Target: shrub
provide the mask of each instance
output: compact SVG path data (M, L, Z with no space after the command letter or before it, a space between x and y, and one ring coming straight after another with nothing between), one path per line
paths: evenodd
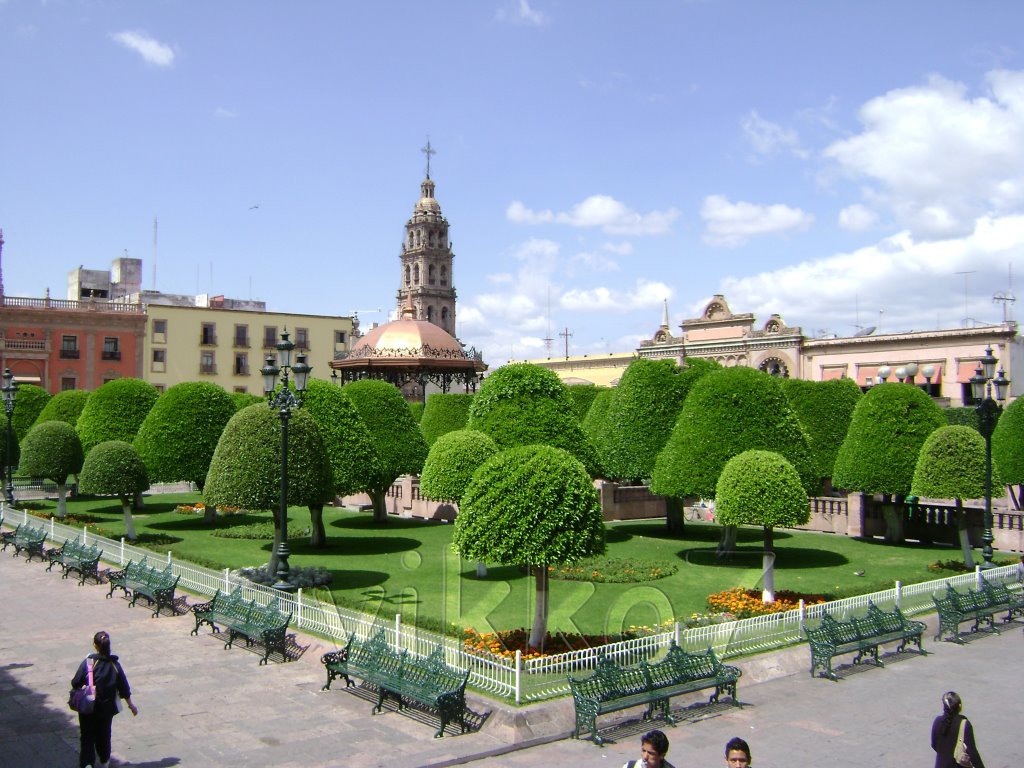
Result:
M39 424L49 421L63 421L74 427L89 397L89 393L83 390L66 390L53 395L47 402L38 416L35 423Z
M813 455L819 478L830 478L840 446L846 435L857 403L864 394L852 379L843 378L827 381L809 381L797 379L785 379L781 381L782 389L807 435L808 445Z
M957 425L970 427L979 431L979 423L977 411L974 407L947 407L942 410L948 425Z
M467 426L469 418L469 409L474 395L458 393L451 394L441 393L436 393L429 396L420 421L420 426L428 446L432 446L439 437L456 430L460 430Z
M290 567L287 577L287 582L294 587L306 589L324 587L330 585L333 580L332 574L323 567L315 566L307 567ZM266 586L271 586L278 581L276 574L268 573L265 564L257 567L240 569L239 574L252 582Z
M19 441L23 440L51 398L50 394L44 389L36 385L22 382L18 387L16 399L16 406L12 415L12 428Z
M249 406L261 402L265 402L265 398L259 395L242 392L230 392L228 395L234 404L236 411L240 411Z
M478 467L498 452L498 447L490 437L476 430L461 429L445 434L438 438L431 448L424 465L420 480L420 491L425 498L458 503Z
M607 388L598 386L593 384L568 384L567 389L572 399L577 420L582 423L598 393Z
M116 440L131 443L150 410L157 401L159 394L153 385L139 379L123 378L105 383L90 395L76 425L84 452L87 456L92 448L102 442Z

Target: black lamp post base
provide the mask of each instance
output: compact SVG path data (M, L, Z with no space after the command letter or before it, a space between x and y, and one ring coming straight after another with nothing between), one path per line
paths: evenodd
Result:
M275 574L277 581L272 588L283 591L290 592L295 590L295 585L288 580L290 569L288 562L290 551L286 543L282 542L279 547L277 553L277 570Z

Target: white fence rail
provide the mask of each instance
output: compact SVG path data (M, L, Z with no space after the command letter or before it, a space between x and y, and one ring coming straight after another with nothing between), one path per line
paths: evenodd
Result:
M469 684L484 692L523 703L569 693L567 674L578 674L594 667L602 654L610 655L627 665L657 656L675 642L688 651L713 648L719 657L726 658L779 648L802 641L804 623L819 620L824 610L841 619L864 612L870 602L885 610L898 605L908 616L933 611L932 593L946 587L978 587L983 579L1006 583L1018 579L1018 566L1007 566L964 574L906 586L898 583L891 589L784 612L696 628L683 629L678 623L669 631L556 655L523 660L518 652L514 658L471 652L457 639L402 624L400 615L386 622L377 617L324 602L303 593L290 594L250 582L228 570L216 571L173 559L169 551L166 556L121 541L116 541L59 523L53 518L47 523L20 511L12 515L10 509L2 522L12 527L24 522L48 527L49 540L58 544L73 538L102 548L104 561L122 566L130 560L164 561L171 565L182 589L206 597L241 587L247 598L265 603L276 596L284 610L293 612L293 626L343 645L352 633L363 640L383 628L391 645L424 656L441 646L449 666L470 670Z

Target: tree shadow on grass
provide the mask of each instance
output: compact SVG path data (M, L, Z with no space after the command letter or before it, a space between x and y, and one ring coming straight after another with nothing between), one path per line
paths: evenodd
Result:
M717 560L717 547L696 547L680 550L676 556L691 565L741 569L746 570L762 567L763 549L754 547L734 549L727 560L721 561ZM850 560L842 554L826 550L800 547L791 547L775 551L775 567L791 570L825 568L846 565Z
M300 542L293 538L289 538L289 545L294 553L306 557L328 557L362 555L374 555L391 554L415 550L422 546L422 542L412 538L396 536L360 537L342 536L328 537L326 547L313 547L309 545L308 538ZM271 544L267 543L262 548L269 551Z
M381 524L375 523L370 513L352 515L336 518L328 523L328 527L343 529L378 531L421 529L451 524L441 521L419 520L394 516L389 515L386 523Z
M478 576L475 568L462 570L460 574L463 579L474 581L487 582L508 582L527 578L527 572L523 567L512 565L510 566L487 566L487 575L482 578Z

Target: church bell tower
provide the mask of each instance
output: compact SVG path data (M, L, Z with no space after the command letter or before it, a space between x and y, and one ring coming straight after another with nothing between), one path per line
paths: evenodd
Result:
M421 197L415 205L412 216L406 223L401 255L401 270L400 287L397 293L397 306L400 316L409 303L413 307L416 319L430 321L455 337L456 325L456 293L453 282L453 255L448 238L449 224L442 214L439 204L434 196L435 185L430 176L430 156L435 153L428 142L422 151L427 155L426 177L421 186Z

